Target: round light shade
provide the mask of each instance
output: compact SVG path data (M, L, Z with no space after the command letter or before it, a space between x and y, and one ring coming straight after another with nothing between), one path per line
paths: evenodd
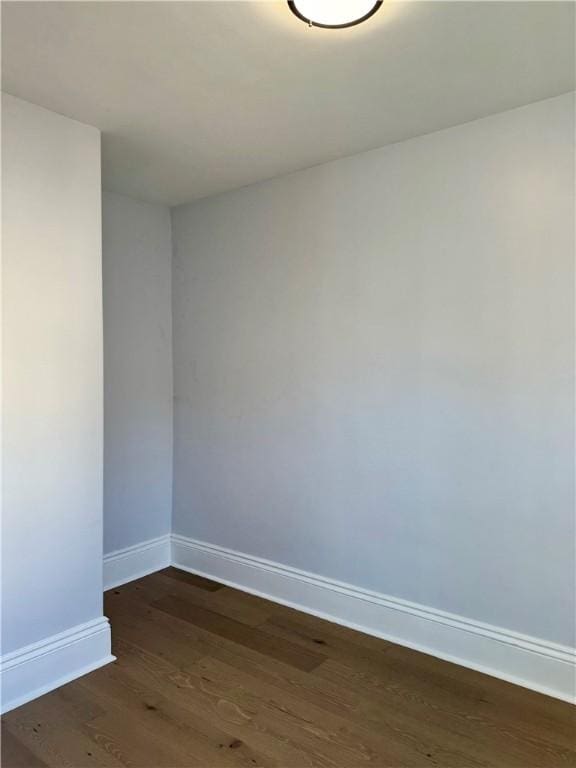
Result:
M327 28L343 28L356 25L371 17L381 6L383 0L338 0L288 0L288 4L293 13L303 21L312 26Z

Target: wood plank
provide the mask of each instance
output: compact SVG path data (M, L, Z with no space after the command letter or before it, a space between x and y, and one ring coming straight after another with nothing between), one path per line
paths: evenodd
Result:
M107 593L105 598L106 610L113 613L117 603L123 604L122 599L129 595L137 600L149 603L168 595L172 595L250 626L256 626L264 622L270 615L270 611L259 607L250 606L223 595L227 590L208 591L166 575L163 570L148 577L144 580L111 590Z
M208 718L216 727L229 735L231 743L247 744L249 748L272 759L278 766L309 766L313 768L332 768L338 764L321 753L303 747L281 731L276 730L267 720L255 703L240 705L235 691L216 689L211 682L194 663L189 667L176 666L133 645L122 641L122 666L124 671L157 692L191 712L197 719Z
M169 567L162 570L159 573L173 579L209 592L215 592L223 588L223 585L219 583L197 575L173 567Z
M475 718L474 738L478 739L478 727L487 728L490 741L494 742L500 726L508 747L510 764L523 766L527 753L512 749L515 738L530 743L531 759L536 766L543 760L554 760L561 763L572 756L576 723L574 710L570 705L541 696L472 670L390 643L383 643L380 654L363 641L356 652L354 644L342 639L330 629L320 627L303 618L282 617L269 620L260 628L309 649L320 634L324 639L322 650L331 660L316 671L318 675L336 682L345 690L353 688L353 680L360 680L362 690L366 693L388 694L389 706L394 709L401 707L405 710L407 702L416 715L430 719L432 707L447 718L449 713L456 717L455 723L461 723L462 704L467 703L468 719ZM534 740L533 729L538 723L547 725L555 742ZM553 713L561 714L559 721L554 722ZM471 730L464 727L463 736ZM500 702L496 710L493 702Z
M412 728L425 733L431 729L440 734L444 745L452 744L466 754L474 756L490 765L496 752L506 768L548 767L576 765L576 754L574 750L574 732L568 745L560 743L545 732L534 731L530 722L493 709L487 700L479 700L477 706L462 707L462 699L450 691L431 686L425 675L416 680L392 674L388 676L375 676L331 660L313 673L350 693L357 696L363 703L360 710L366 719L375 726L390 713L412 723Z
M112 623L113 647L118 661L5 715L3 719L3 754L7 768L83 768L254 768L356 768L361 765L396 768L576 768L576 709L566 704L478 673L211 582L169 569L109 591L105 597L106 612Z
M136 613L124 614L121 619L117 619L116 624L121 633L121 639L129 641L158 656L167 660L180 659L186 659L186 663L191 663L201 658L203 653L194 642L182 635L169 623L155 622L153 614L159 615L163 617L162 613L150 608L144 613ZM119 651L117 644L119 639L118 635L113 639L112 648L114 655L118 656Z
M104 710L97 706L94 702L79 694L78 681L69 684L9 713L3 717L3 725L33 752L49 765L61 768L120 768L124 764L100 747L86 728L86 723L104 714Z
M315 639L316 650L321 649L324 642L330 638L335 638L352 643L355 647L360 646L381 653L387 649L394 647L394 644L321 618L278 603L274 603L258 596L225 586L219 593L220 602L229 601L246 610L258 610L267 614L267 618L273 621L284 620L297 622L303 627L308 629L311 637Z
M479 768L488 764L474 757L471 751L467 754L458 749L430 739L429 728L409 726L392 712L381 712L375 728L370 727L365 718L349 717L348 710L330 711L317 701L312 702L294 694L284 686L273 685L218 660L208 657L195 664L216 689L233 689L240 706L249 707L253 701L258 701L261 712L266 712L267 719L278 729L286 729L295 740L311 749L322 752L335 761L343 761L345 765L359 765L369 763L378 765L419 766L433 756L446 768Z
M286 640L262 632L255 628L247 627L241 623L197 606L190 606L187 602L172 596L167 596L151 603L153 607L200 627L212 633L226 638L264 654L273 657L304 671L309 671L321 664L325 657L319 654L297 646Z
M326 658L345 661L352 658L364 668L377 671L385 668L387 664L386 655L391 644L383 642L379 647L370 647L352 640L334 631L331 625L313 617L313 622L303 620L301 615L295 617L275 616L267 620L258 627L264 634L284 640L305 650L322 654Z
M412 718L410 706L404 712L393 695L388 697L389 701L375 701L375 696L364 696L362 691L352 691L348 686L335 683L318 674L326 662L311 674L298 671L271 658L256 654L241 646L228 647L213 635L212 642L208 641L205 647L208 655L198 664L202 665L207 660L217 659L243 673L247 673L257 681L275 687L296 698L360 726L368 725L378 733L387 721L396 732L391 741L425 742L420 751L428 757L431 753L444 755L445 764L450 765L448 755L452 751L453 763L459 766L485 764L476 758L474 740L467 743L463 740L450 748L451 737L445 730L443 716L438 717L439 722L431 723L428 711L418 712ZM474 730L468 727L469 736Z
M105 674L82 682L83 686L110 711L118 713L124 723L131 723L135 716L137 726L145 726L159 742L177 747L180 757L175 765L227 767L239 765L248 768L255 766L275 766L274 762L250 748L237 737L231 738L226 732L219 729L205 716L193 716L189 710L150 687L137 676L129 674L125 666L116 665L107 669Z
M10 731L7 727L2 725L1 740L0 764L5 768L45 768L47 764L15 736Z
M235 658L241 666L249 660L254 666L265 665L268 661L272 662L288 676L295 672L295 668L226 638L208 631L191 623L159 610L145 603L134 601L128 599L120 612L117 605L118 616L114 620L114 625L118 630L113 640L114 652L118 653L117 642L128 639L147 650L151 650L147 638L149 634L147 628L153 623L154 632L169 638L175 638L188 649L185 656L170 658L179 663L191 663L206 655L214 655L225 660Z

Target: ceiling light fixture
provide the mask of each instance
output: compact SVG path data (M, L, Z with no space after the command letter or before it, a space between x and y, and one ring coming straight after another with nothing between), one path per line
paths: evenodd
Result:
M334 0L288 0L288 4L292 12L300 19L310 26L332 29L345 28L359 24L374 15L382 4L383 0Z

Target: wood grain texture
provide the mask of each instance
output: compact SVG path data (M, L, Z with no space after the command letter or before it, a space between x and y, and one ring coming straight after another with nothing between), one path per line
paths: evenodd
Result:
M567 704L423 654L382 641L192 575L170 568L105 593L106 612L112 623L115 662L5 715L2 725L2 768L81 768L98 766L148 768L253 768L257 766L276 768L354 768L369 765L384 768L571 768L576 767L576 710Z

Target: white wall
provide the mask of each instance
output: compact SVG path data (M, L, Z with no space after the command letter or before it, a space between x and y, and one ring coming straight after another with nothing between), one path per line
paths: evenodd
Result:
M35 669L29 683L37 687L53 683L51 678L73 673L77 664L98 663L93 653L109 654L109 633L102 618L102 338L100 136L95 129L11 97L2 96L3 291L3 519L2 544L2 653L17 664L3 680L3 699L30 693L20 688L18 649L81 627L89 635L98 624L99 642L90 648L90 657L75 655L71 668Z
M573 372L573 99L567 95L358 156L348 158L175 209L172 222L174 243L173 290L175 384L174 532L559 643L574 643Z
M166 207L144 203L110 192L103 193L104 373L104 552L108 553L169 533L171 522L172 490L172 362L171 275L171 244L170 213Z

